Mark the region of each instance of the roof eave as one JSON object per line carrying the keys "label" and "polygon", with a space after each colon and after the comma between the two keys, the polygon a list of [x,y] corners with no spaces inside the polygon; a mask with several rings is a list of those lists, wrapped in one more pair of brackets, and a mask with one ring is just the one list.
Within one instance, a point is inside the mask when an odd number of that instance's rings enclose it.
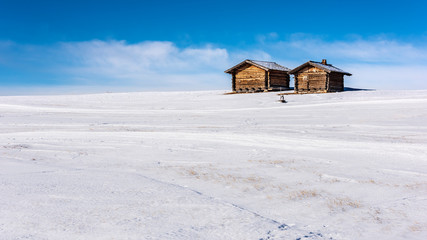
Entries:
{"label": "roof eave", "polygon": [[349,76],[353,75],[351,74],[346,72],[332,71],[327,72],[330,73],[337,73]]}
{"label": "roof eave", "polygon": [[[309,61],[295,68],[290,71],[289,70],[289,74],[294,74],[307,66],[320,67],[322,66],[318,66],[311,61]],[[332,71],[332,70],[325,68],[323,68],[321,69],[328,73],[334,72],[343,74],[349,76],[353,75],[352,74],[345,72]]]}
{"label": "roof eave", "polygon": [[272,70],[265,67],[255,63],[248,59],[245,60],[229,69],[223,72],[227,73],[232,74],[233,70],[234,70],[242,65],[246,63],[253,65],[266,71],[268,71]]}
{"label": "roof eave", "polygon": [[267,68],[256,63],[250,60],[246,60],[247,62],[253,65],[266,71],[270,71],[272,69]]}
{"label": "roof eave", "polygon": [[[289,69],[289,70],[273,69],[268,68],[263,66],[256,63],[251,60],[248,59],[248,61],[249,61],[254,65],[266,71],[272,71],[272,70],[276,71],[280,71],[288,73],[291,70]],[[275,62],[270,62],[273,63],[281,67],[286,68],[288,69],[289,68],[280,65]]]}
{"label": "roof eave", "polygon": [[246,63],[247,60],[245,60],[232,67],[224,71],[226,73],[227,73],[231,74],[233,70],[237,68],[243,64]]}
{"label": "roof eave", "polygon": [[297,72],[308,65],[310,65],[310,62],[307,62],[293,69],[288,72],[289,74],[293,74]]}

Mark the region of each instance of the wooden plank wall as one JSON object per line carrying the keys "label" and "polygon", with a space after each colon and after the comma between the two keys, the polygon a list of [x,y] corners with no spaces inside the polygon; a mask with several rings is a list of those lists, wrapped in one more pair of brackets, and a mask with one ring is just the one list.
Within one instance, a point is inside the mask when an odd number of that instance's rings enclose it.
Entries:
{"label": "wooden plank wall", "polygon": [[236,71],[235,76],[235,91],[240,92],[245,92],[262,91],[265,89],[266,71],[253,65],[245,64]]}
{"label": "wooden plank wall", "polygon": [[314,67],[307,67],[303,69],[296,75],[296,90],[299,92],[325,92],[327,89],[326,80],[327,82],[327,73],[324,71],[318,68]]}
{"label": "wooden plank wall", "polygon": [[289,88],[289,87],[290,76],[286,72],[274,70],[271,70],[270,73],[270,87],[278,87]]}
{"label": "wooden plank wall", "polygon": [[308,77],[309,87],[310,91],[325,91],[326,89],[326,87],[327,73],[323,72],[319,72],[317,73],[313,73],[308,75]]}
{"label": "wooden plank wall", "polygon": [[344,75],[340,73],[330,73],[329,76],[329,91],[334,92],[339,91],[343,91],[344,89]]}

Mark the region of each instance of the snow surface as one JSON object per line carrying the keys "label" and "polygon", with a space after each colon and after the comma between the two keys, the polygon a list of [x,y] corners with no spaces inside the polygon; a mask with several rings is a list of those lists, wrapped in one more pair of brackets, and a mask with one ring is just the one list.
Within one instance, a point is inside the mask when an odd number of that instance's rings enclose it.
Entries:
{"label": "snow surface", "polygon": [[285,96],[286,104],[278,102],[279,97],[274,93],[224,95],[222,91],[203,92],[133,93],[56,96],[0,97],[0,239],[427,239],[427,91],[360,91],[326,94],[294,95]]}

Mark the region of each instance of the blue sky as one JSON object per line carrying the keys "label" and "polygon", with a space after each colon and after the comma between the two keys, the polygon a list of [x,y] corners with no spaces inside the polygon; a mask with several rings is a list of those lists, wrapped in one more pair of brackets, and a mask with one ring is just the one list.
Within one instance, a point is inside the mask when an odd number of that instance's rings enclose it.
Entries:
{"label": "blue sky", "polygon": [[348,87],[387,89],[427,89],[427,30],[426,1],[323,1],[169,1],[42,1],[0,0],[0,83],[2,87],[0,94],[15,92],[45,92],[49,89],[60,89],[64,91],[125,91],[230,89],[229,76],[222,71],[247,58],[272,61],[293,68],[309,60],[320,60],[327,57],[328,62],[354,74],[345,81]]}

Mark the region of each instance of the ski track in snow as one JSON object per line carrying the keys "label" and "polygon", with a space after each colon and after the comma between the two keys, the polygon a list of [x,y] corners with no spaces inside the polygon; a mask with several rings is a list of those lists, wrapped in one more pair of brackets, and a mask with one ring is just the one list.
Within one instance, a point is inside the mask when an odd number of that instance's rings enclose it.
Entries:
{"label": "ski track in snow", "polygon": [[[264,231],[266,237],[262,237],[258,239],[273,239],[283,231],[288,231],[292,228],[287,225],[259,214],[236,204],[225,201],[211,196],[207,196],[203,193],[185,186],[161,181],[138,173],[122,171],[114,171],[113,175],[125,175],[128,177],[136,176],[138,179],[142,178],[149,182],[153,183],[163,189],[171,189],[170,194],[178,194],[188,199],[194,199],[201,198],[203,202],[207,201],[211,209],[220,204],[219,210],[232,208],[244,214],[232,214],[237,216],[242,215],[252,215],[253,226],[258,233]],[[30,175],[35,176],[40,175],[47,176],[58,174],[67,176],[75,172],[88,172],[88,176],[97,176],[103,172],[96,169],[54,169],[48,170],[26,172],[18,174],[14,171],[13,176],[26,175]],[[177,238],[182,239],[190,239],[195,237],[200,238],[207,238],[212,239],[228,237],[235,238],[237,236],[222,234],[217,232],[209,236],[209,232],[202,235],[181,232],[177,233],[173,231],[166,230],[166,235],[159,237],[147,236],[147,238],[160,239],[168,238],[173,239]],[[4,237],[8,238],[8,234],[18,236],[18,238],[30,238],[39,239],[55,237],[55,235],[44,234],[38,235],[30,232],[26,233],[19,232],[10,234],[6,229],[11,226],[7,223],[2,223],[0,230],[5,232]],[[313,232],[305,233],[297,229],[292,232],[292,235],[298,236],[298,233],[302,238],[311,239],[316,239],[322,234]],[[67,200],[80,201],[86,198],[64,195],[56,195],[48,194],[49,199],[58,200]],[[66,229],[63,233],[73,235],[72,229]],[[237,238],[246,238],[251,236],[240,233]],[[4,205],[14,208],[14,204],[4,203]],[[115,233],[108,233],[110,237],[115,238]],[[10,174],[0,174],[1,179]],[[22,168],[16,169],[11,168],[19,173]],[[148,186],[154,185],[149,183],[143,185]],[[2,169],[8,169],[3,164]],[[68,226],[60,226],[64,228],[71,228]],[[11,161],[12,165],[16,165],[16,163]],[[102,191],[101,194],[109,194]],[[91,235],[94,233],[84,233]],[[193,202],[198,200],[190,200]],[[54,178],[53,175],[49,178]],[[138,183],[142,182],[139,179]],[[2,182],[3,186],[6,183]],[[61,209],[56,210],[61,212]],[[212,214],[219,214],[218,213],[210,213]],[[48,223],[53,225],[55,223]],[[11,170],[9,165],[9,171]]]}

